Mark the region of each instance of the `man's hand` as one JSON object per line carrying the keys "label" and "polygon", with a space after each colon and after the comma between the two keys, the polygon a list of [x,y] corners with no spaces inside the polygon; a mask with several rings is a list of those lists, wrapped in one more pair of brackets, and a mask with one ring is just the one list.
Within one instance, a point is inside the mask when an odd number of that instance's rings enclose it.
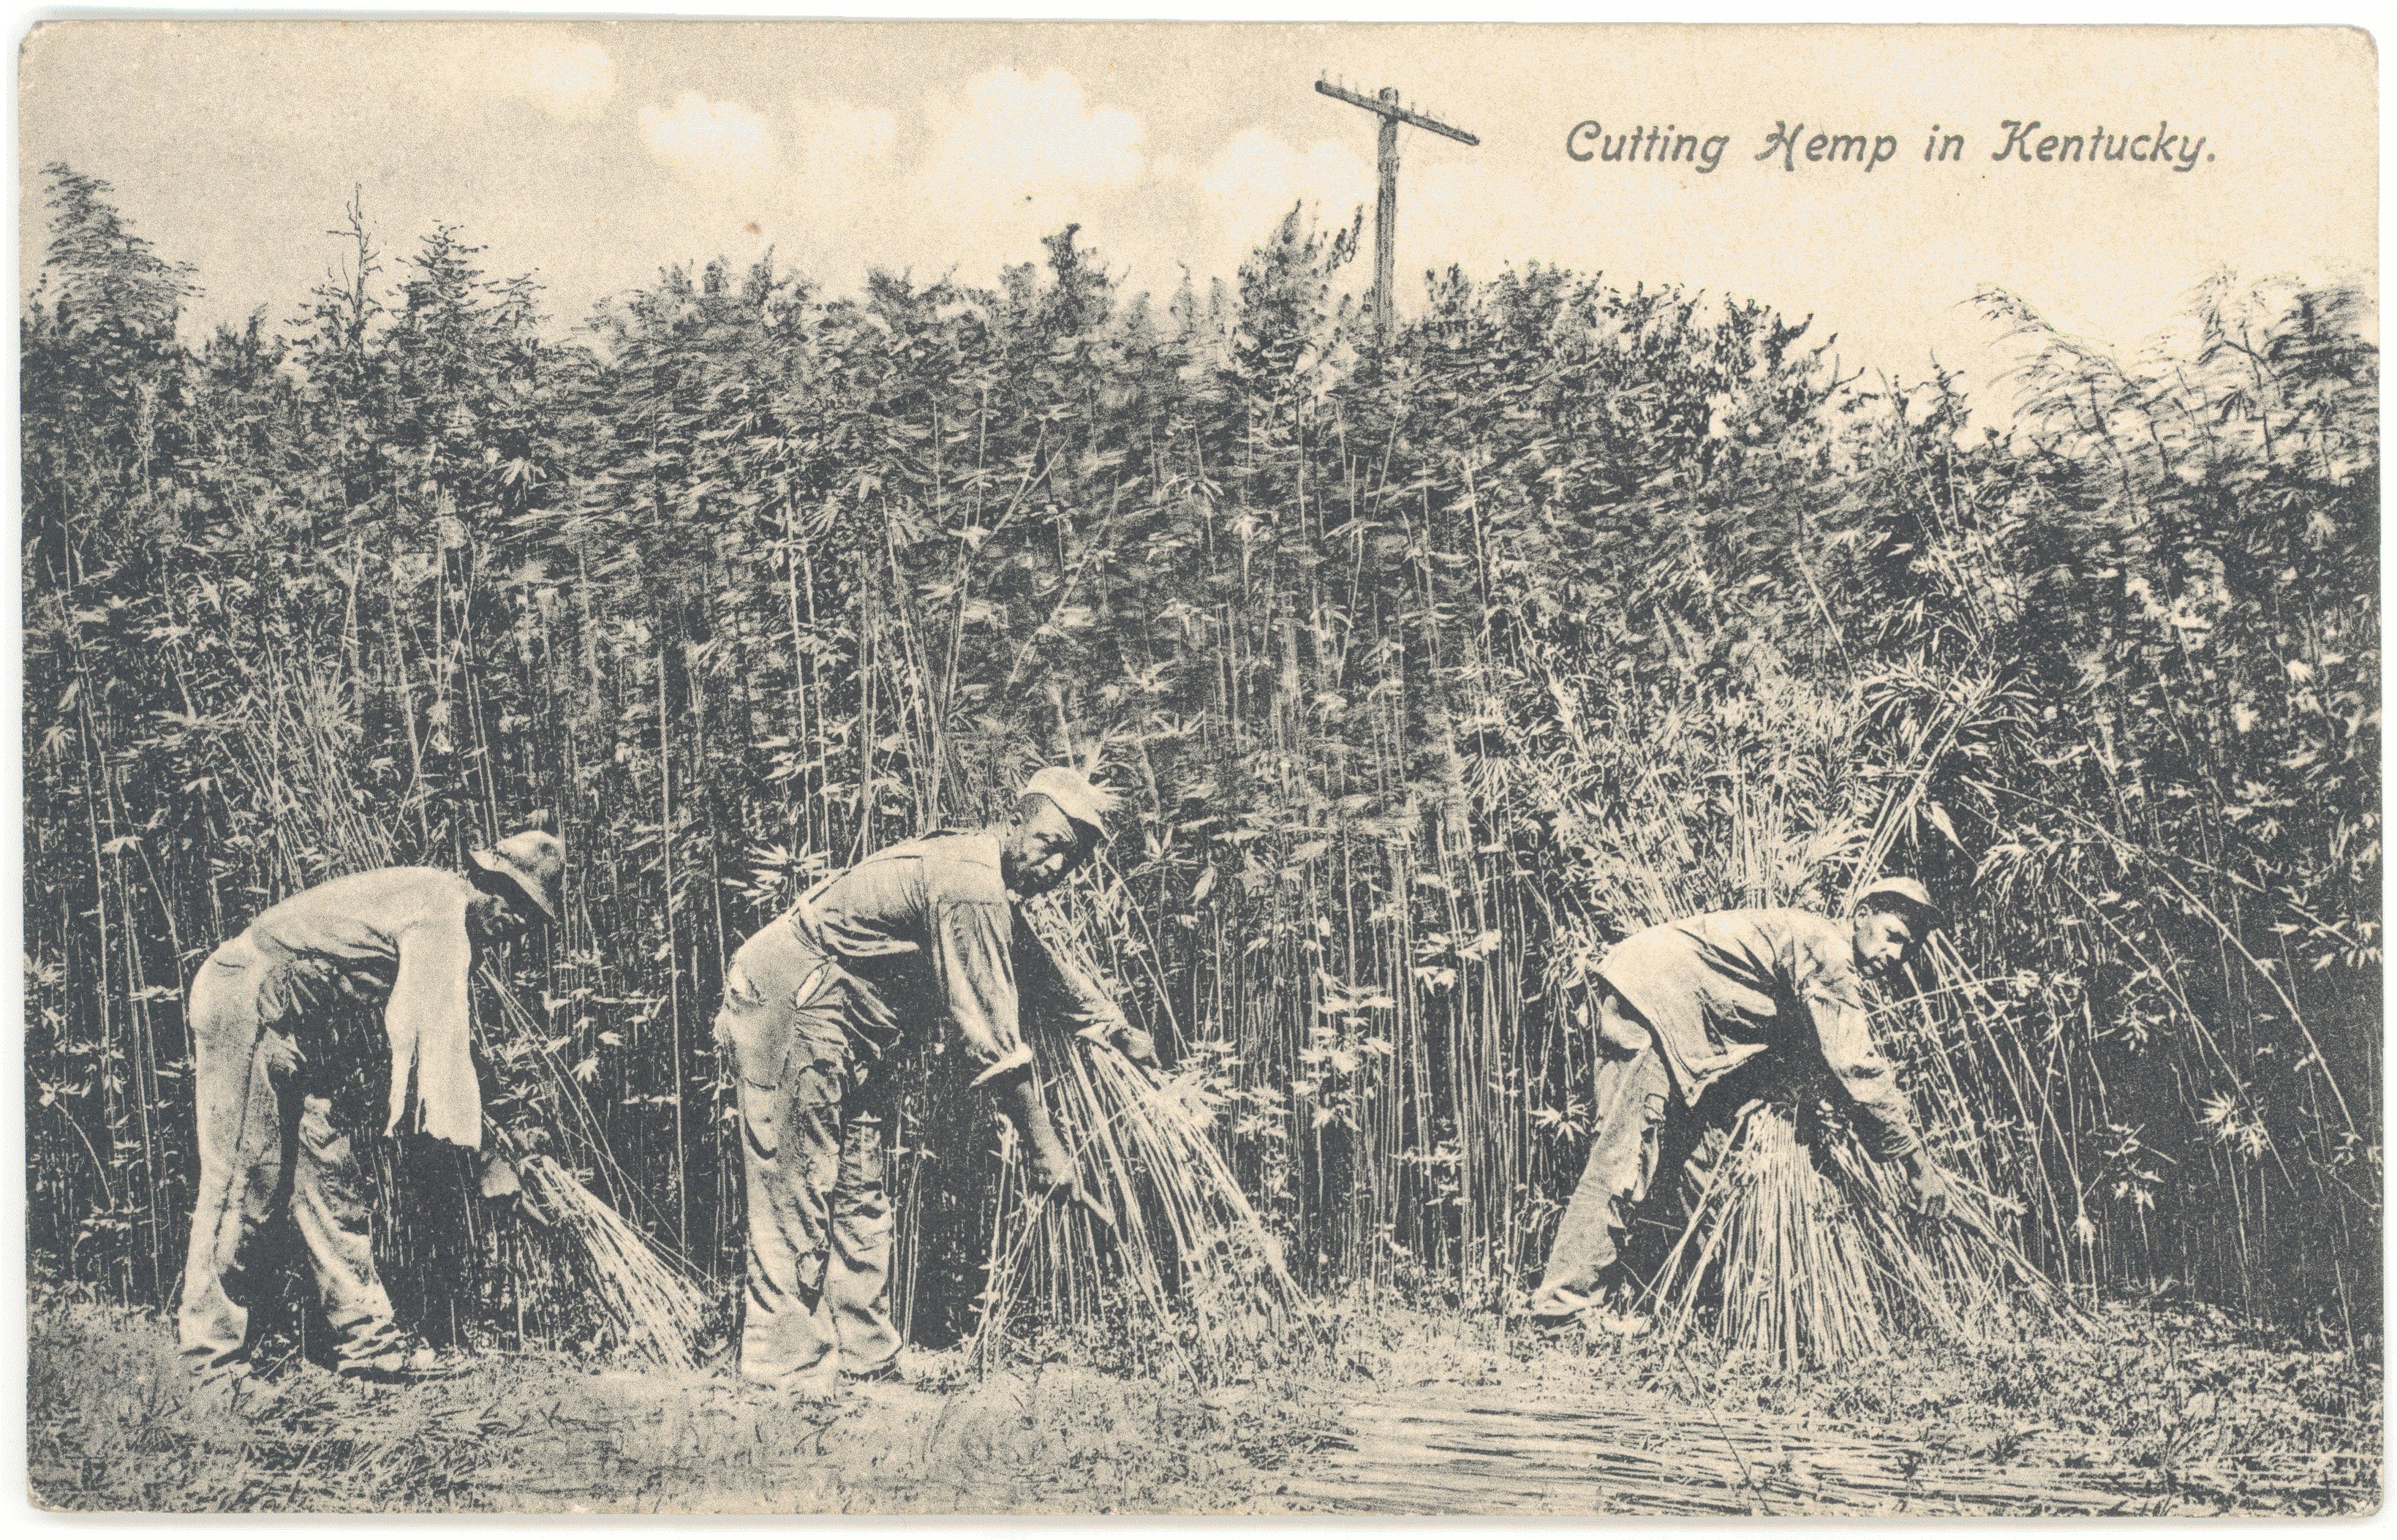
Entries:
{"label": "man's hand", "polygon": [[1044,1200],[1068,1195],[1110,1231],[1116,1217],[1105,1203],[1081,1185],[1074,1161],[1056,1132],[1038,1090],[1038,1081],[1027,1065],[993,1085],[1000,1108],[1018,1132],[1028,1159],[1033,1190]]}
{"label": "man's hand", "polygon": [[1110,1005],[1091,1011],[1091,1024],[1078,1031],[1077,1036],[1115,1047],[1133,1064],[1154,1069],[1158,1067],[1154,1038],[1145,1030],[1133,1024],[1119,1008]]}
{"label": "man's hand", "polygon": [[1950,1189],[1946,1177],[1935,1164],[1919,1153],[1909,1160],[1908,1167],[1911,1189],[1911,1205],[1915,1212],[1927,1219],[1937,1220],[1945,1217],[1949,1208]]}
{"label": "man's hand", "polygon": [[1077,1180],[1065,1194],[1081,1207],[1095,1224],[1104,1231],[1112,1235],[1116,1227],[1116,1215],[1108,1203]]}
{"label": "man's hand", "polygon": [[1044,1129],[1045,1138],[1037,1135],[1029,1141],[1028,1156],[1034,1185],[1044,1193],[1075,1184],[1077,1172],[1073,1161],[1054,1134]]}
{"label": "man's hand", "polygon": [[482,1199],[510,1210],[531,1224],[547,1228],[553,1218],[525,1184],[513,1159],[496,1150],[486,1150],[479,1158],[476,1178],[477,1193]]}
{"label": "man's hand", "polygon": [[494,1151],[487,1151],[482,1156],[477,1175],[477,1188],[479,1196],[488,1200],[498,1200],[521,1197],[522,1182],[515,1166],[507,1158]]}
{"label": "man's hand", "polygon": [[1078,1204],[1103,1227],[1112,1232],[1116,1219],[1112,1209],[1081,1183],[1078,1172],[1069,1154],[1052,1137],[1035,1145],[1030,1153],[1034,1185],[1046,1202],[1066,1198]]}

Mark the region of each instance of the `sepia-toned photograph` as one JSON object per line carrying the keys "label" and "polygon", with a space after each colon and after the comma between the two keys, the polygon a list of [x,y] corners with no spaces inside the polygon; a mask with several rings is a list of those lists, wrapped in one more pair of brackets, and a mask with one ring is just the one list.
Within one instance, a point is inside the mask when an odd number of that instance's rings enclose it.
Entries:
{"label": "sepia-toned photograph", "polygon": [[2384,1346],[2377,46],[2349,28],[231,20],[134,15],[20,22],[18,81],[27,1480],[34,1507],[85,1513],[1908,1517],[2365,1516],[2382,1505]]}

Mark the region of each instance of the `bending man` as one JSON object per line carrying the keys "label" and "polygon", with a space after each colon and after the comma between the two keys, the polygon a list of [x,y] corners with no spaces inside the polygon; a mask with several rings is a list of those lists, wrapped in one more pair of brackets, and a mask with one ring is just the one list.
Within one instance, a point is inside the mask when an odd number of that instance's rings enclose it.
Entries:
{"label": "bending man", "polygon": [[1019,984],[1060,991],[1086,1012],[1103,1016],[1133,1058],[1151,1057],[1150,1044],[1085,983],[1053,964],[1014,903],[1051,890],[1086,861],[1102,840],[1111,800],[1071,770],[1048,768],[1030,779],[1010,826],[973,833],[941,831],[888,848],[816,885],[786,914],[750,939],[731,961],[716,1031],[736,1071],[749,1221],[744,1313],[738,1353],[743,1376],[812,1399],[837,1394],[840,1376],[895,1377],[901,1340],[889,1313],[892,1220],[886,1187],[884,1136],[892,1084],[885,1068],[911,1022],[936,1007],[1024,1145],[1036,1184],[1051,1196],[1074,1196],[1105,1219],[1104,1207],[1083,1190],[1048,1116],[1019,1027]]}
{"label": "bending man", "polygon": [[[478,954],[556,918],[553,893],[564,868],[563,846],[554,835],[528,829],[474,854],[468,876],[429,867],[396,867],[330,880],[273,905],[201,965],[189,992],[200,1174],[177,1325],[184,1359],[203,1376],[246,1373],[262,1229],[287,1212],[306,1252],[336,1345],[337,1372],[359,1379],[410,1379],[442,1372],[435,1354],[401,1332],[372,1255],[363,1165],[354,1134],[415,1132],[479,1151],[484,1114],[470,1043],[470,974]],[[513,1170],[495,1160],[483,1168],[486,1197],[516,1191]],[[387,1045],[389,1072],[379,1089],[372,1072]],[[382,1031],[353,1030],[378,1008]]]}
{"label": "bending man", "polygon": [[1902,968],[1941,917],[1921,883],[1895,877],[1868,886],[1847,924],[1793,908],[1723,911],[1653,928],[1626,938],[1601,958],[1593,1003],[1600,1043],[1592,1142],[1587,1167],[1562,1219],[1532,1307],[1535,1319],[1559,1324],[1597,1305],[1615,1270],[1630,1212],[1657,1182],[1679,1174],[1659,1170],[1659,1149],[1686,1129],[1707,1090],[1759,1056],[1819,1052],[1870,1133],[1867,1145],[1878,1159],[1904,1161],[1921,1210],[1937,1214],[1946,1209],[1946,1180],[1924,1154],[1890,1065],[1876,1050],[1860,992],[1860,974],[1886,976]]}

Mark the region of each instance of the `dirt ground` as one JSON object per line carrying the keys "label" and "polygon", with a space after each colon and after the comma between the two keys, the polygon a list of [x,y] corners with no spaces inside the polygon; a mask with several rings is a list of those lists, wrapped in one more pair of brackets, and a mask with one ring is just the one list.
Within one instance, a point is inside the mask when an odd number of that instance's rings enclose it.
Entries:
{"label": "dirt ground", "polygon": [[1556,1342],[1490,1318],[1354,1300],[1327,1310],[1322,1338],[1285,1366],[1212,1390],[1104,1373],[1069,1357],[974,1378],[954,1356],[919,1359],[913,1384],[859,1386],[833,1408],[795,1408],[743,1390],[720,1370],[676,1373],[540,1356],[488,1355],[462,1378],[409,1388],[355,1386],[302,1363],[223,1393],[195,1392],[180,1371],[163,1321],[87,1303],[36,1301],[30,1359],[29,1466],[35,1502],[53,1508],[115,1511],[926,1512],[2362,1513],[2380,1502],[2381,1392],[2378,1357],[2275,1342],[2203,1313],[2112,1309],[2095,1339],[1922,1348],[1832,1374],[1792,1376],[1667,1353],[1647,1341]]}

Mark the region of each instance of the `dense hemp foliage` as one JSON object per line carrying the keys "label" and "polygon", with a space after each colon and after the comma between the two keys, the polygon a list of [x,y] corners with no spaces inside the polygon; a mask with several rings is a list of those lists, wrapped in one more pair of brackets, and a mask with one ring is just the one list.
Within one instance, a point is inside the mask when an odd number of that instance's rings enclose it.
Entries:
{"label": "dense hemp foliage", "polygon": [[[48,257],[21,312],[29,1230],[37,1273],[138,1305],[172,1297],[194,1179],[184,982],[207,951],[282,894],[378,862],[447,864],[541,810],[569,848],[563,925],[485,981],[494,1115],[711,1279],[740,1272],[739,1157],[710,1026],[727,956],[812,878],[894,838],[1001,815],[1025,770],[1070,759],[1126,794],[1122,835],[1057,907],[1162,1049],[1299,1279],[1503,1307],[1538,1264],[1585,1147],[1590,1049],[1573,1011],[1597,951],[1653,912],[1771,897],[1832,907],[1882,869],[1922,874],[1958,914],[1953,941],[1877,1017],[1947,1158],[1982,1181],[2036,1266],[2075,1290],[2186,1293],[2348,1341],[2377,1337],[2381,1178],[2377,357],[2367,303],[2351,288],[2216,283],[2136,361],[2059,333],[2008,294],[1975,298],[2024,359],[1991,428],[1956,385],[1841,379],[1815,328],[1755,303],[1528,265],[1483,281],[1440,274],[1386,356],[1338,281],[1357,234],[1286,218],[1226,286],[1131,296],[1069,228],[991,290],[880,274],[841,297],[772,264],[665,271],[567,331],[449,227],[391,257],[354,205],[341,261],[294,318],[179,335],[194,278],[127,227],[101,181],[52,166]],[[902,1301],[920,1332],[969,1331],[1003,1181],[994,1125],[931,1053],[899,1130]],[[405,1145],[386,1157],[422,1197],[391,1212],[395,1292],[437,1332],[576,1333],[548,1254],[468,1201],[461,1166]]]}

